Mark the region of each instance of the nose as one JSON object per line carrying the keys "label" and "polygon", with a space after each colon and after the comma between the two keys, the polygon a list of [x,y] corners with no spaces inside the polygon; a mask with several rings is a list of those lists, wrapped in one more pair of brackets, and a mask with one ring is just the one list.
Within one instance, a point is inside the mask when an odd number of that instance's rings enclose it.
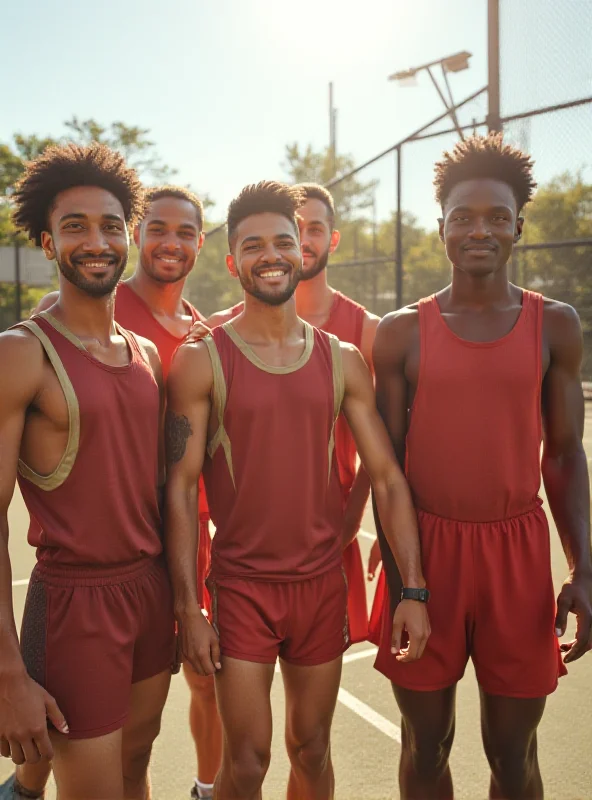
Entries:
{"label": "nose", "polygon": [[266,263],[271,263],[276,262],[281,260],[281,253],[273,242],[269,242],[265,247],[262,256],[262,260]]}
{"label": "nose", "polygon": [[161,247],[166,250],[170,252],[174,252],[180,250],[179,242],[178,242],[176,234],[174,232],[170,232],[164,236],[161,242]]}
{"label": "nose", "polygon": [[473,226],[470,235],[472,238],[479,239],[485,239],[491,237],[491,233],[487,224],[487,219],[483,216],[475,216],[473,220]]}
{"label": "nose", "polygon": [[95,254],[99,254],[109,249],[107,241],[103,231],[100,225],[93,225],[89,228],[87,236],[82,246],[84,251]]}

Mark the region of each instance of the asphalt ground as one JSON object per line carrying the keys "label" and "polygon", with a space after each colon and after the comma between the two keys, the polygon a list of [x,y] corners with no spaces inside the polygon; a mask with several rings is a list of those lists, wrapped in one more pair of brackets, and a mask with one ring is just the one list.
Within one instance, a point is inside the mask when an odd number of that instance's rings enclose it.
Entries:
{"label": "asphalt ground", "polygon": [[[400,747],[398,740],[400,718],[388,681],[373,669],[373,647],[367,643],[351,647],[345,658],[341,691],[333,725],[333,755],[336,777],[336,797],[340,800],[385,800],[398,797],[397,770]],[[592,652],[570,667],[568,676],[561,679],[559,689],[549,698],[539,735],[540,761],[547,797],[556,800],[581,800],[592,797]],[[183,800],[188,797],[195,770],[195,755],[187,721],[188,691],[181,674],[173,679],[160,736],[155,745],[151,770],[154,800]],[[458,687],[456,737],[451,759],[456,796],[462,800],[477,800],[488,796],[488,766],[482,751],[479,721],[479,696],[473,669],[469,662],[465,677]],[[26,594],[26,583],[34,562],[34,552],[26,543],[27,515],[18,491],[9,510],[16,615],[19,626]],[[288,767],[283,745],[284,700],[281,675],[277,674],[273,687],[274,734],[271,766],[264,785],[264,797],[268,800],[280,800],[284,797]],[[553,576],[558,590],[566,574],[565,560],[555,528],[551,523]],[[361,547],[366,560],[375,532],[370,510],[364,517]],[[592,470],[592,404],[587,404],[585,443],[589,465]],[[9,761],[0,758],[0,782],[10,774],[12,767]],[[368,598],[372,600],[375,584],[368,584]],[[55,800],[54,790],[50,787],[49,800]],[[565,639],[573,634],[572,624]]]}

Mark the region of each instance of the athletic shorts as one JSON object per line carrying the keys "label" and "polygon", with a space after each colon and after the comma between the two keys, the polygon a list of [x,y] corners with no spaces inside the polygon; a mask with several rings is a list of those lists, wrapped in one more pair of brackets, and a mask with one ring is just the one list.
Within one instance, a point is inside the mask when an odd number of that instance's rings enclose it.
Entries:
{"label": "athletic shorts", "polygon": [[312,666],[330,662],[343,654],[350,642],[347,612],[347,581],[342,567],[338,566],[319,576],[300,581],[274,582],[234,578],[214,578],[210,575],[207,582],[212,601],[212,622],[220,638],[221,654],[240,660],[273,664],[278,657],[295,665]]}
{"label": "athletic shorts", "polygon": [[510,697],[533,698],[546,696],[556,689],[559,677],[567,672],[560,656],[559,644],[554,633],[556,606],[551,572],[549,530],[545,512],[540,508],[504,521],[489,523],[471,523],[449,520],[422,511],[418,512],[424,574],[431,596],[428,606],[431,634],[423,655],[417,662],[402,665],[391,653],[392,617],[387,596],[382,622],[381,640],[375,667],[395,684],[403,688],[422,691],[439,690],[453,685],[462,678],[468,658],[472,658],[479,684],[486,693]]}
{"label": "athletic shorts", "polygon": [[80,568],[38,563],[31,576],[21,630],[21,650],[28,673],[54,697],[68,724],[71,738],[78,739],[98,737],[123,727],[129,712],[132,685],[165,671],[174,669],[176,655],[172,595],[168,575],[162,560],[146,559],[129,565],[110,568]]}
{"label": "athletic shorts", "polygon": [[197,593],[198,603],[209,619],[211,615],[211,599],[205,581],[210,569],[211,555],[211,539],[209,529],[209,520],[200,515],[199,526],[199,540],[197,564]]}
{"label": "athletic shorts", "polygon": [[357,536],[343,552],[343,564],[348,584],[348,613],[351,644],[367,641],[368,636],[368,614],[366,592],[366,583],[359,542]]}

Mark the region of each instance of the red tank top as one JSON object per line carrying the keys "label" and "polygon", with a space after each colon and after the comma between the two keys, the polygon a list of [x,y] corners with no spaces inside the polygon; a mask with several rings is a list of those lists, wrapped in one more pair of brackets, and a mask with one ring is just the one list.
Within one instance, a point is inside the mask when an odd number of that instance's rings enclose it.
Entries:
{"label": "red tank top", "polygon": [[[127,284],[122,282],[117,287],[115,311],[115,317],[118,323],[124,327],[149,340],[156,346],[161,362],[163,373],[163,379],[167,378],[174,353],[184,339],[175,336],[159,323],[148,306]],[[209,520],[208,504],[205,491],[201,480],[199,495],[199,514],[201,520]],[[183,299],[183,303],[187,314],[191,316],[193,322],[198,320],[204,321],[203,316],[190,303]]]}
{"label": "red tank top", "polygon": [[540,472],[543,297],[524,289],[521,313],[513,329],[505,336],[492,342],[476,343],[460,339],[445,323],[435,296],[419,301],[421,355],[419,376],[407,439],[407,475],[417,508],[440,516],[461,521],[484,522],[500,520],[527,512],[539,505]]}
{"label": "red tank top", "polygon": [[272,367],[264,364],[236,332],[231,323],[225,323],[206,339],[214,371],[213,412],[219,428],[209,444],[204,473],[212,518],[217,530],[212,545],[212,573],[217,577],[247,577],[253,579],[291,581],[312,577],[341,564],[342,499],[333,445],[334,422],[339,413],[343,395],[343,374],[338,340],[305,323],[306,346],[299,360],[289,367]]}
{"label": "red tank top", "polygon": [[[335,290],[334,298],[329,316],[325,324],[321,326],[322,330],[335,336],[340,340],[352,344],[361,349],[363,327],[365,316],[365,308],[340,292]],[[343,414],[339,415],[335,431],[335,450],[338,464],[339,474],[345,501],[348,496],[355,478],[357,463],[357,449],[348,424]],[[228,318],[232,319],[243,311],[244,305],[242,301],[228,310]]]}
{"label": "red tank top", "polygon": [[39,338],[59,380],[68,406],[70,426],[66,450],[58,466],[51,475],[41,476],[19,461],[19,485],[31,518],[28,541],[37,548],[38,560],[74,565],[114,565],[156,556],[162,552],[161,523],[157,500],[159,391],[147,356],[133,335],[118,326],[128,345],[130,364],[119,367],[106,365],[91,356],[75,336],[49,314],[43,313],[22,324]]}

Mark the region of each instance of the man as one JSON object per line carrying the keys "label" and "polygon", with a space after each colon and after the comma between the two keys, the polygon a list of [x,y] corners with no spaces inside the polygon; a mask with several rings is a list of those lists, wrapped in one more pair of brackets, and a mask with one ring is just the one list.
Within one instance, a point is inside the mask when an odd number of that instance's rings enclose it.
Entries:
{"label": "man", "polygon": [[[368,366],[372,371],[372,349],[379,318],[329,285],[326,269],[330,255],[335,252],[340,240],[340,233],[335,227],[335,210],[333,198],[329,191],[317,184],[309,183],[299,185],[306,200],[298,210],[298,220],[303,263],[302,276],[295,293],[297,314],[307,322],[335,336],[342,341],[355,345],[362,354]],[[370,486],[369,478],[361,467],[357,472],[357,455],[353,437],[342,414],[336,424],[335,447],[345,507],[344,520],[344,565],[348,581],[348,617],[352,644],[366,640],[368,636],[368,616],[363,566],[357,535],[368,498]],[[243,303],[213,315],[208,321],[209,327],[214,327],[238,315],[243,309]]]}
{"label": "man", "polygon": [[[154,343],[159,353],[165,381],[174,352],[183,341],[191,326],[203,317],[182,295],[187,277],[194,267],[204,240],[202,203],[196,195],[182,187],[164,186],[151,189],[146,193],[147,211],[134,232],[134,240],[140,253],[137,268],[129,280],[119,283],[116,291],[115,318],[119,324]],[[190,725],[196,748],[198,769],[191,795],[196,798],[211,798],[213,782],[221,761],[221,731],[215,697],[213,676],[201,677],[186,663],[183,668],[191,691]],[[210,540],[208,524],[209,515],[203,490],[200,494],[200,549],[198,557],[199,602],[206,612],[210,611],[209,596],[203,582],[209,568]],[[25,765],[16,772],[21,786],[44,786],[49,774],[49,765],[45,763],[34,766]],[[50,308],[58,298],[58,293],[51,293],[42,300],[36,311]]]}
{"label": "man", "polygon": [[[0,752],[18,764],[52,758],[60,799],[149,798],[147,771],[152,744],[158,733],[176,654],[171,593],[163,557],[158,493],[163,477],[158,457],[162,390],[161,368],[155,346],[113,323],[113,295],[128,258],[128,228],[143,210],[143,193],[135,171],[126,166],[121,156],[103,145],[52,147],[28,166],[14,193],[15,221],[59,265],[60,295],[50,314],[46,312],[0,336],[0,357],[10,379],[0,396],[1,504],[0,579]],[[31,517],[28,541],[37,548],[37,564],[31,577],[19,648],[12,608],[7,513],[18,471],[19,486]]]}
{"label": "man", "polygon": [[[406,463],[408,478],[417,508],[425,574],[432,596],[429,615],[433,631],[420,664],[400,664],[390,655],[388,614],[375,667],[391,679],[402,717],[401,797],[452,797],[453,791],[448,759],[454,735],[455,691],[470,655],[480,684],[483,740],[491,771],[490,797],[531,798],[544,796],[537,757],[537,730],[548,694],[553,692],[565,671],[557,639],[564,635],[569,611],[577,615],[576,641],[561,645],[566,665],[590,649],[592,617],[588,474],[582,440],[584,409],[579,372],[583,341],[578,317],[572,308],[510,284],[506,266],[524,225],[521,212],[535,188],[529,156],[504,143],[500,133],[459,142],[436,166],[436,195],[442,209],[440,235],[452,266],[452,284],[430,298],[387,316],[379,325],[374,351],[378,405],[401,464]],[[555,605],[550,564],[548,524],[539,499],[541,430],[544,434],[542,477],[568,562],[569,574]],[[392,603],[400,596],[400,580],[383,538],[382,547]]]}
{"label": "man", "polygon": [[[168,471],[167,500],[167,551],[184,656],[200,674],[215,674],[218,703],[224,731],[223,762],[213,791],[216,798],[259,798],[270,755],[271,733],[270,691],[276,659],[280,656],[287,702],[287,745],[292,767],[287,797],[333,798],[334,782],[330,756],[330,728],[340,680],[342,654],[348,643],[346,588],[342,572],[343,504],[336,461],[333,455],[333,428],[342,406],[373,484],[386,534],[407,584],[418,591],[423,587],[414,508],[376,409],[371,376],[358,351],[297,318],[293,295],[303,267],[295,212],[303,198],[299,189],[270,181],[246,187],[229,207],[227,266],[244,288],[245,311],[201,342],[182,346],[175,356],[169,378],[166,434]],[[198,475],[203,467],[212,518],[216,526],[208,584],[213,598],[213,628],[198,611],[195,570],[188,568],[196,553],[195,513]],[[408,599],[399,606],[393,639],[397,650],[403,626],[409,631],[411,644],[399,657],[407,662],[420,656],[430,629],[424,604]]]}

